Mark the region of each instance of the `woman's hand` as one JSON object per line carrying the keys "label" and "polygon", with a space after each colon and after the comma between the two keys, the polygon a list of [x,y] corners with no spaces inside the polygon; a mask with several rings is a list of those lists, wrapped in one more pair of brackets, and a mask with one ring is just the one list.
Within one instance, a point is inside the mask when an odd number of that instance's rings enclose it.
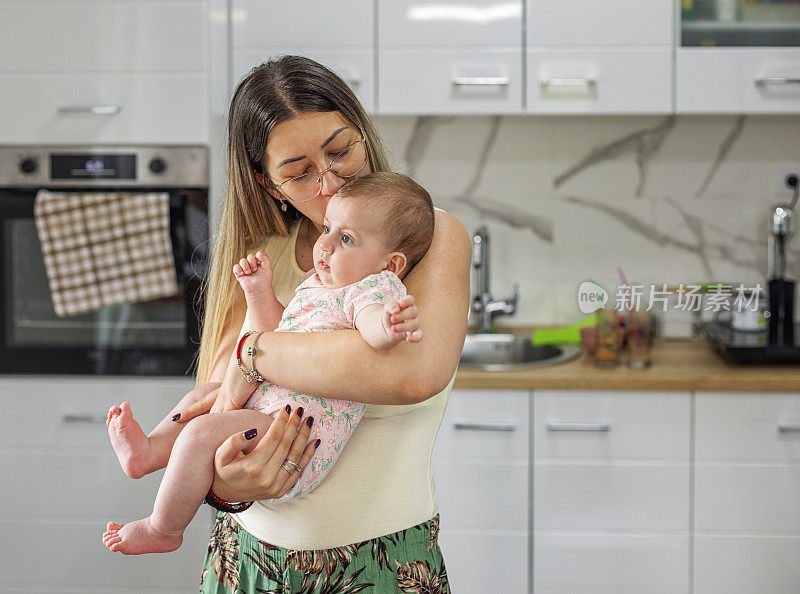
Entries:
{"label": "woman's hand", "polygon": [[225,377],[221,385],[217,384],[219,387],[200,398],[180,412],[181,416],[178,422],[184,423],[198,416],[209,412],[214,413],[241,409],[255,389],[244,380],[235,363],[235,359],[232,359],[226,371]]}
{"label": "woman's hand", "polygon": [[250,444],[240,432],[231,436],[218,449],[215,456],[215,476],[212,488],[217,496],[231,502],[275,499],[283,496],[294,486],[301,475],[300,471],[289,473],[281,466],[288,458],[304,469],[310,462],[316,449],[315,442],[307,443],[311,429],[306,419],[301,419],[292,408],[288,414],[284,408],[275,418],[264,436],[249,454],[244,453]]}

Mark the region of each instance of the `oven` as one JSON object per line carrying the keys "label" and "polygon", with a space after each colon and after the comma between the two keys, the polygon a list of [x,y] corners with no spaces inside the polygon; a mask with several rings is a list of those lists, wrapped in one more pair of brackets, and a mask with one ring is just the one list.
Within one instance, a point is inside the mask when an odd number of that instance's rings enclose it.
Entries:
{"label": "oven", "polygon": [[[201,291],[208,257],[208,148],[200,146],[0,146],[0,374],[80,374],[84,375],[169,376],[190,374],[198,348],[202,309]],[[104,193],[113,192],[162,192],[168,194],[169,230],[179,291],[174,295],[142,302],[118,304],[75,315],[58,316],[54,308],[34,216],[35,197],[42,188],[54,192]]]}

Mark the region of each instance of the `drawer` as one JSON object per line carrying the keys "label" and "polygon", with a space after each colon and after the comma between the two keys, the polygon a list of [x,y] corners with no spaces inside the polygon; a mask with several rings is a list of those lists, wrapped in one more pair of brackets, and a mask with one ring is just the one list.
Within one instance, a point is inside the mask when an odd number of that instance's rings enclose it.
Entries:
{"label": "drawer", "polygon": [[574,458],[605,460],[636,459],[665,460],[690,460],[690,395],[686,393],[640,392],[548,391],[535,391],[533,399],[534,411],[534,455],[536,459],[551,458],[555,459]]}
{"label": "drawer", "polygon": [[393,0],[378,3],[378,16],[379,38],[381,50],[390,47],[449,46],[481,46],[512,45],[519,46],[522,42],[522,28],[523,0],[515,0],[499,3],[495,0],[471,0],[467,2],[460,0]]}
{"label": "drawer", "polygon": [[537,460],[534,464],[533,488],[534,524],[536,529],[554,528],[628,530],[688,530],[690,514],[690,478],[689,464],[646,466],[638,464],[567,464]]}
{"label": "drawer", "polygon": [[526,462],[465,462],[450,459],[434,461],[434,477],[438,494],[438,508],[447,515],[448,525],[456,528],[504,530],[526,530],[528,525],[528,498],[529,470]]}
{"label": "drawer", "polygon": [[638,47],[634,49],[551,50],[538,48],[527,50],[527,112],[561,114],[584,113],[626,114],[639,113],[670,113],[672,109],[672,50],[667,48]]}
{"label": "drawer", "polygon": [[455,530],[451,530],[446,524],[446,514],[442,512],[441,526],[438,539],[443,556],[452,592],[467,594],[491,593],[501,591],[505,594],[524,594],[528,592],[528,537],[524,534],[501,533]]}
{"label": "drawer", "polygon": [[[207,78],[204,74],[192,75],[155,75],[106,74],[79,76],[0,76],[0,104],[17,106],[25,104],[26,109],[12,109],[0,113],[0,143],[88,143],[97,142],[120,143],[207,143],[209,135]],[[99,115],[86,112],[90,106],[117,106],[118,113]],[[64,112],[64,107],[73,110]]]}
{"label": "drawer", "polygon": [[202,71],[206,66],[204,7],[201,2],[189,3],[101,2],[23,3],[0,3],[0,71],[25,73],[38,72],[62,73],[67,72],[158,71],[174,71],[179,70]]}
{"label": "drawer", "polygon": [[[333,3],[327,0],[294,0],[290,2],[265,2],[261,0],[232,0],[232,42],[234,47],[255,46],[291,47],[301,43],[305,46],[338,48],[358,46],[372,48],[374,36],[373,0],[351,0]],[[281,51],[283,55],[290,51]]]}
{"label": "drawer", "polygon": [[529,459],[529,413],[530,393],[525,391],[453,390],[449,398],[448,403],[435,443],[433,454],[433,459],[454,459],[458,460],[477,459],[485,460],[496,459],[504,461]]}
{"label": "drawer", "polygon": [[673,42],[673,25],[674,3],[670,0],[606,0],[602,2],[587,2],[583,0],[527,0],[527,44],[532,45],[566,46],[655,45],[671,46]]}
{"label": "drawer", "polygon": [[374,52],[371,48],[364,50],[347,50],[311,49],[307,47],[293,47],[268,47],[256,49],[245,48],[233,50],[233,79],[236,83],[249,73],[251,69],[274,56],[295,54],[302,55],[317,61],[328,67],[348,83],[367,111],[374,111],[375,80],[374,75]]}
{"label": "drawer", "polygon": [[699,460],[757,460],[800,463],[800,393],[696,393],[696,420],[695,457]]}
{"label": "drawer", "polygon": [[196,592],[200,581],[202,561],[211,531],[210,514],[207,506],[185,532],[183,546],[173,553],[131,556],[112,553],[103,545],[101,538],[106,522],[98,521],[88,522],[12,520],[0,519],[0,528],[4,537],[0,541],[0,590],[16,586],[26,593],[38,590],[80,592],[110,592],[124,585],[126,592],[140,591],[137,588],[153,588],[160,592]]}
{"label": "drawer", "polygon": [[695,526],[697,530],[718,530],[736,532],[755,532],[800,533],[800,465],[732,465],[717,466],[697,464],[695,470]]}
{"label": "drawer", "polygon": [[521,54],[519,50],[451,51],[439,50],[419,51],[386,49],[379,52],[379,96],[378,109],[380,114],[447,114],[451,113],[468,114],[501,114],[522,113],[522,81]]}
{"label": "drawer", "polygon": [[193,386],[193,378],[129,379],[115,379],[84,377],[6,377],[0,379],[0,447],[25,447],[57,450],[61,448],[77,449],[96,448],[106,452],[111,451],[105,420],[108,408],[125,400],[131,402],[133,413],[145,432],[149,433],[155,426]]}
{"label": "drawer", "polygon": [[758,593],[781,594],[797,594],[800,577],[800,537],[748,537],[710,536],[697,535],[694,539],[694,594],[749,594]]}
{"label": "drawer", "polygon": [[800,49],[752,48],[678,48],[676,60],[676,108],[679,113],[795,113],[800,112],[800,84],[792,83],[765,82],[769,79],[800,79]]}
{"label": "drawer", "polygon": [[644,594],[676,594],[689,591],[689,535],[659,535],[641,534],[610,535],[591,533],[536,532],[534,536],[534,594]]}

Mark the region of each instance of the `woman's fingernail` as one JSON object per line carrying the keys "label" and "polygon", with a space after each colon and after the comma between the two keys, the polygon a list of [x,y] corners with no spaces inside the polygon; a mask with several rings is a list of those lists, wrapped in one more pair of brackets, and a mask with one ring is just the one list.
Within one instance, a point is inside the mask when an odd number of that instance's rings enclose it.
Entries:
{"label": "woman's fingernail", "polygon": [[287,413],[287,414],[291,412],[291,407],[290,405],[286,405],[285,409]]}
{"label": "woman's fingernail", "polygon": [[250,440],[254,438],[257,434],[257,430],[258,429],[254,428],[247,431],[243,434],[245,438],[245,439]]}
{"label": "woman's fingernail", "polygon": [[310,428],[312,425],[314,420],[313,416],[311,417],[309,417],[306,421],[307,426]]}
{"label": "woman's fingernail", "polygon": [[317,439],[314,446],[316,450],[316,448],[320,445],[321,441],[320,439]]}
{"label": "woman's fingernail", "polygon": [[181,417],[181,413],[176,413],[171,419],[172,421],[176,421]]}
{"label": "woman's fingernail", "polygon": [[299,407],[296,412],[298,417],[302,418],[303,413],[304,409],[303,407]]}

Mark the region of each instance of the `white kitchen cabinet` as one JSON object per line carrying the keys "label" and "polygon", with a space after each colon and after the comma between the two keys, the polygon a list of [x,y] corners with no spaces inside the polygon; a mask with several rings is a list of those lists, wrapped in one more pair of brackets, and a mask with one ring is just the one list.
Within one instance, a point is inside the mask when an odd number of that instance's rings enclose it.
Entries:
{"label": "white kitchen cabinet", "polygon": [[5,490],[0,506],[0,592],[122,592],[141,591],[164,592],[196,592],[199,583],[201,566],[211,528],[211,509],[204,505],[186,531],[182,547],[171,554],[128,556],[110,552],[100,539],[108,521],[127,522],[149,515],[163,471],[136,480],[130,479],[122,471],[109,442],[105,422],[108,406],[130,400],[135,417],[148,432],[192,386],[191,378],[131,378],[3,376],[0,382],[0,465],[3,469]]}
{"label": "white kitchen cabinet", "polygon": [[686,592],[689,586],[690,502],[690,393],[567,391],[535,391],[533,397],[533,479],[534,593],[597,592]]}
{"label": "white kitchen cabinet", "polygon": [[0,102],[7,107],[0,114],[0,143],[84,144],[107,143],[191,144],[208,142],[208,86],[206,46],[206,10],[204,2],[156,3],[129,0],[111,3],[92,0],[83,2],[0,2]]}
{"label": "white kitchen cabinet", "polygon": [[523,77],[522,66],[522,1],[498,3],[487,0],[457,1],[402,0],[378,2],[378,110],[380,114],[447,113],[473,114],[492,113],[513,114],[522,112]]}
{"label": "white kitchen cabinet", "polygon": [[800,515],[797,503],[800,499],[800,393],[731,393],[701,392],[696,394],[695,480],[694,499],[695,552],[694,575],[695,593],[727,592],[734,593],[756,592],[795,593],[800,580],[797,559],[800,554]]}
{"label": "white kitchen cabinet", "polygon": [[529,432],[530,394],[523,391],[453,390],[434,447],[433,462],[439,502],[440,524],[440,542],[453,591],[471,594],[497,591],[501,582],[503,593],[514,594],[529,592],[529,462],[530,436]]}
{"label": "white kitchen cabinet", "polygon": [[673,0],[614,0],[602,3],[588,3],[577,0],[527,0],[526,95],[526,112],[541,114],[610,114],[667,113],[672,112],[673,30]]}
{"label": "white kitchen cabinet", "polygon": [[232,31],[231,40],[233,64],[230,85],[232,89],[254,67],[278,55],[301,55],[322,63],[346,81],[368,112],[375,109],[375,70],[374,13],[372,0],[360,0],[344,3],[333,3],[320,0],[300,0],[288,3],[267,3],[256,0],[234,0],[232,6]]}
{"label": "white kitchen cabinet", "polygon": [[790,48],[726,48],[678,48],[676,60],[677,84],[676,92],[677,112],[682,113],[796,113],[800,111],[800,57],[800,49]]}

